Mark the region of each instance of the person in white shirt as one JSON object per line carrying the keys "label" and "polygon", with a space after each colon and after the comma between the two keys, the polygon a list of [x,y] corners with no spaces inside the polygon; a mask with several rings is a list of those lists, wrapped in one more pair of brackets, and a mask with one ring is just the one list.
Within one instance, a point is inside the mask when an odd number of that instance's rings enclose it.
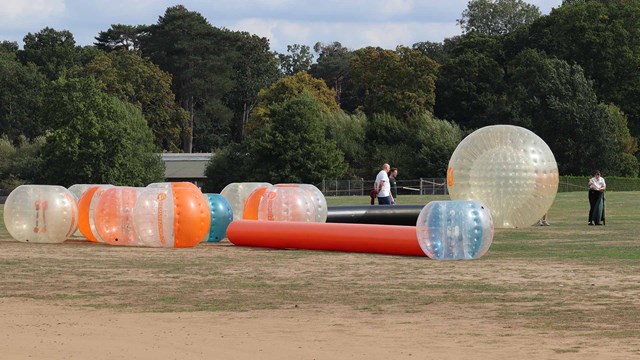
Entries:
{"label": "person in white shirt", "polygon": [[374,188],[378,191],[377,196],[379,206],[380,205],[391,205],[394,201],[391,195],[390,188],[388,173],[390,169],[390,165],[386,163],[383,166],[381,171],[377,174],[376,179],[374,184]]}
{"label": "person in white shirt", "polygon": [[588,225],[603,225],[605,220],[604,205],[604,192],[606,189],[606,183],[599,170],[596,170],[593,177],[588,181],[589,189],[589,195],[590,209],[588,221]]}

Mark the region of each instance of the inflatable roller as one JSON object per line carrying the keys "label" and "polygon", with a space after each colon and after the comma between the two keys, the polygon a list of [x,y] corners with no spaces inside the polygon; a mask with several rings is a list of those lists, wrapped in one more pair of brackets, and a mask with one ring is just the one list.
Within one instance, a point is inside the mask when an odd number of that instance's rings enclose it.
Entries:
{"label": "inflatable roller", "polygon": [[247,246],[283,249],[297,249],[372,253],[414,256],[425,256],[417,240],[416,227],[398,226],[381,225],[293,222],[234,220],[227,229],[227,236],[230,242],[239,246]]}
{"label": "inflatable roller", "polygon": [[327,223],[347,223],[370,224],[395,225],[415,226],[419,215],[424,205],[368,205],[364,206],[328,206]]}

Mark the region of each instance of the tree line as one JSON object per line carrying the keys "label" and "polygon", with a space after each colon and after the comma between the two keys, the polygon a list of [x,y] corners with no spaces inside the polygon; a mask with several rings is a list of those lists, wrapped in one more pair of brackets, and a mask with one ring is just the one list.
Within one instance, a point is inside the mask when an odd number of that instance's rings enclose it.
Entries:
{"label": "tree line", "polygon": [[181,5],[168,8],[153,25],[114,25],[98,34],[93,46],[77,46],[70,31],[47,28],[25,35],[23,50],[14,42],[2,41],[0,50],[0,188],[8,189],[29,182],[69,185],[77,183],[109,183],[119,185],[144,185],[164,177],[159,152],[211,152],[215,154],[207,169],[206,191],[217,191],[232,181],[255,181],[320,183],[322,179],[371,177],[384,161],[399,167],[406,178],[445,176],[450,155],[463,137],[478,128],[496,123],[523,126],[538,134],[552,148],[562,175],[584,175],[599,167],[607,175],[637,177],[639,171],[637,138],[640,134],[640,33],[640,1],[588,0],[565,1],[548,15],[541,15],[538,8],[519,0],[471,0],[459,19],[463,34],[437,42],[422,42],[389,50],[376,47],[348,49],[339,42],[289,45],[285,53],[272,52],[267,38],[213,26],[200,14]]}

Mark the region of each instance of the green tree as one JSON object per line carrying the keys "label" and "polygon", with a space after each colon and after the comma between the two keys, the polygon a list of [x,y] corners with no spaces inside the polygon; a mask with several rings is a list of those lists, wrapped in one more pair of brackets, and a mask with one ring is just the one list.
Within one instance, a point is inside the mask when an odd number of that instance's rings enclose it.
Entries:
{"label": "green tree", "polygon": [[506,62],[507,57],[504,53],[505,41],[506,37],[490,35],[479,33],[468,33],[470,34],[461,35],[450,39],[446,39],[443,46],[449,59],[457,57],[469,53],[480,53],[502,64]]}
{"label": "green tree", "polygon": [[461,27],[464,33],[476,32],[489,35],[503,35],[513,31],[522,26],[527,26],[541,16],[540,10],[537,6],[529,4],[521,0],[470,0],[460,19],[456,21]]}
{"label": "green tree", "polygon": [[19,138],[24,135],[28,138],[34,138],[43,134],[47,128],[47,124],[38,116],[38,112],[44,100],[43,91],[46,84],[46,78],[38,72],[38,68],[32,63],[23,66],[17,59],[14,52],[0,52],[0,134],[5,134],[15,144],[19,143]]}
{"label": "green tree", "polygon": [[553,10],[548,16],[542,17],[533,23],[528,32],[524,32],[514,41],[524,47],[536,48],[571,63],[579,64],[589,78],[593,79],[596,92],[601,101],[617,104],[629,119],[629,126],[634,137],[640,136],[640,103],[636,92],[640,87],[640,41],[640,27],[637,22],[640,17],[640,1],[570,1]]}
{"label": "green tree", "polygon": [[308,91],[299,95],[285,100],[279,103],[271,103],[267,110],[268,121],[264,125],[247,135],[246,141],[241,144],[233,144],[216,152],[206,171],[208,179],[204,187],[209,191],[218,189],[225,184],[235,181],[265,181],[273,183],[303,183],[316,184],[327,178],[333,179],[342,177],[346,170],[344,156],[333,140],[327,140],[325,133],[326,125],[322,118],[324,112],[323,105]]}
{"label": "green tree", "polygon": [[608,114],[613,121],[613,125],[614,129],[613,133],[615,140],[610,145],[612,148],[613,157],[607,165],[607,169],[611,169],[613,174],[626,177],[638,177],[640,170],[640,162],[634,154],[638,154],[638,144],[637,139],[631,135],[628,125],[628,120],[625,114],[615,105],[607,105],[606,108]]}
{"label": "green tree", "polygon": [[417,42],[412,45],[412,49],[419,51],[433,60],[437,63],[441,65],[445,63],[448,57],[445,47],[444,43],[438,42],[425,41],[423,42]]}
{"label": "green tree", "polygon": [[154,135],[156,145],[161,149],[175,152],[180,150],[182,137],[181,130],[185,127],[188,114],[175,104],[175,96],[171,89],[171,75],[163,71],[149,60],[141,57],[139,53],[122,49],[122,50],[98,54],[84,69],[84,73],[93,76],[98,79],[106,93],[134,105],[140,109]]}
{"label": "green tree", "polygon": [[70,70],[75,66],[81,65],[81,57],[82,48],[77,46],[72,33],[67,30],[58,31],[51,28],[47,27],[35,34],[29,33],[24,37],[24,49],[20,54],[20,59],[25,64],[31,62],[38,66],[41,72],[50,80],[58,79],[61,75]]}
{"label": "green tree", "polygon": [[386,112],[403,119],[427,111],[432,111],[435,101],[435,84],[438,68],[438,64],[419,51],[400,46],[394,51],[371,47],[356,50],[350,64],[350,70],[356,89],[361,98],[364,113],[369,116],[373,114]]}
{"label": "green tree", "polygon": [[54,129],[47,136],[41,154],[42,163],[39,169],[40,182],[68,186],[77,183],[105,183],[117,185],[144,186],[152,182],[161,181],[164,177],[164,165],[153,142],[153,135],[139,110],[134,106],[102,92],[99,84],[93,78],[62,79],[53,83],[48,94],[48,100],[42,115],[48,118]]}
{"label": "green tree", "polygon": [[368,154],[365,145],[365,131],[367,123],[367,118],[363,113],[359,113],[352,115],[345,114],[344,112],[334,112],[330,113],[323,113],[323,120],[327,125],[326,134],[326,138],[333,141],[337,144],[338,148],[344,155],[345,162],[348,166],[347,177],[355,179],[360,178],[370,170],[368,160],[367,162]]}
{"label": "green tree", "polygon": [[326,138],[325,132],[326,124],[322,121],[323,105],[311,93],[305,92],[299,96],[288,99],[281,103],[274,103],[269,106],[267,114],[269,121],[267,126],[263,126],[247,138],[248,149],[254,160],[253,171],[271,183],[285,182],[306,183],[315,184],[326,178],[338,178],[345,174],[346,168],[344,161],[344,155],[339,151],[335,142]]}
{"label": "green tree", "polygon": [[0,53],[10,53],[17,54],[19,49],[17,42],[7,41],[0,41]]}
{"label": "green tree", "polygon": [[335,92],[327,87],[326,83],[319,79],[314,78],[306,72],[301,72],[291,76],[286,76],[280,79],[269,87],[261,91],[258,95],[258,102],[253,112],[248,128],[249,133],[262,126],[269,121],[268,111],[270,106],[284,102],[289,99],[297,97],[306,91],[320,103],[323,112],[338,112],[341,110],[335,100]]}
{"label": "green tree", "polygon": [[308,71],[313,61],[313,55],[310,50],[310,47],[306,45],[295,44],[291,45],[287,45],[287,54],[277,54],[280,61],[280,67],[284,75],[292,75],[304,71]]}
{"label": "green tree", "polygon": [[146,25],[138,25],[136,26],[120,24],[113,24],[107,31],[101,31],[97,37],[95,37],[96,41],[94,45],[99,49],[107,52],[121,49],[135,51],[140,50],[140,38],[144,33],[146,29]]}
{"label": "green tree", "polygon": [[375,114],[369,120],[366,127],[366,146],[369,156],[367,160],[370,166],[368,173],[375,173],[380,164],[387,162],[400,169],[404,178],[413,179],[423,177],[441,177],[445,176],[451,154],[462,139],[462,132],[458,125],[444,120],[437,119],[430,113],[423,113],[417,116],[402,120],[396,118],[388,114]]}
{"label": "green tree", "polygon": [[233,87],[231,54],[228,44],[224,42],[224,32],[211,25],[201,14],[187,10],[184,6],[178,5],[167,9],[164,15],[160,17],[157,23],[148,27],[146,33],[140,40],[140,47],[144,56],[147,56],[162,69],[173,75],[173,89],[178,102],[190,115],[184,130],[183,151],[187,152],[198,151],[209,151],[213,147],[229,141],[229,128],[233,113],[224,103],[224,98]]}
{"label": "green tree", "polygon": [[323,79],[329,87],[335,91],[336,95],[336,100],[342,109],[351,112],[358,108],[355,99],[354,88],[349,69],[350,64],[353,53],[351,50],[345,47],[339,42],[335,42],[328,44],[323,44],[319,42],[314,45],[314,50],[318,57],[316,63],[312,64],[308,72],[316,78]]}
{"label": "green tree", "polygon": [[365,129],[365,147],[367,155],[366,161],[368,165],[367,174],[376,174],[381,164],[386,163],[393,164],[393,166],[401,168],[404,175],[413,177],[413,172],[406,165],[411,157],[415,155],[416,145],[414,141],[415,129],[411,129],[406,122],[399,119],[388,113],[377,113],[368,117]]}
{"label": "green tree", "polygon": [[203,187],[203,192],[216,193],[220,193],[225,186],[230,183],[243,181],[252,182],[262,182],[267,181],[252,170],[253,162],[252,154],[249,153],[247,142],[241,143],[231,143],[224,147],[218,148],[213,151],[214,155],[205,170],[205,174],[206,178]]}
{"label": "green tree", "polygon": [[447,50],[447,60],[440,69],[436,90],[436,102],[434,113],[438,118],[452,120],[467,130],[494,124],[511,124],[528,126],[528,124],[517,124],[510,112],[506,95],[508,75],[503,41],[501,37],[475,33],[470,33],[445,41],[445,46]]}
{"label": "green tree", "polygon": [[251,113],[258,102],[258,93],[271,85],[281,77],[276,56],[270,50],[268,39],[244,32],[225,31],[229,43],[234,47],[233,68],[233,79],[234,87],[225,98],[225,103],[233,112],[233,139],[237,142],[243,141],[245,137],[245,131],[249,121]]}
{"label": "green tree", "polygon": [[30,141],[22,135],[15,146],[5,135],[0,138],[0,189],[11,191],[18,186],[29,183],[33,183],[36,178],[41,167],[41,160],[38,155],[44,143],[44,137],[37,137],[34,141]]}
{"label": "green tree", "polygon": [[436,116],[454,121],[461,126],[472,129],[498,123],[508,124],[513,122],[505,108],[507,105],[504,93],[506,89],[505,71],[502,65],[490,57],[479,52],[470,52],[459,56],[450,58],[448,62],[441,67],[437,88],[435,112]]}
{"label": "green tree", "polygon": [[[570,65],[565,61],[549,57],[538,50],[526,50],[517,56],[511,64],[512,70],[509,93],[515,116],[526,119],[519,121],[532,123],[532,129],[547,143],[554,154],[561,174],[581,175],[591,173],[595,167],[603,170],[612,175],[630,174],[628,161],[623,172],[619,167],[619,160],[629,158],[624,155],[625,151],[633,151],[634,140],[630,136],[622,115],[615,110],[599,103],[591,82],[586,78],[580,65]],[[637,174],[637,161],[635,170]]]}
{"label": "green tree", "polygon": [[449,161],[454,151],[463,138],[463,132],[457,124],[444,120],[438,119],[427,113],[420,115],[422,119],[418,119],[419,129],[416,133],[419,149],[408,165],[414,172],[414,177],[446,177]]}

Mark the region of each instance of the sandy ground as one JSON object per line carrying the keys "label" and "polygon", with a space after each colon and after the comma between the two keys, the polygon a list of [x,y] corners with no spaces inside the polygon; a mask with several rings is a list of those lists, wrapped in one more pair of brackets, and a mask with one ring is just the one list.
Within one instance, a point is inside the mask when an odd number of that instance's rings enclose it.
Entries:
{"label": "sandy ground", "polygon": [[186,313],[125,313],[108,310],[93,310],[72,308],[26,299],[0,299],[0,359],[294,359],[611,359],[627,359],[640,358],[640,342],[636,341],[585,342],[584,337],[575,337],[553,333],[541,333],[526,329],[512,327],[486,320],[472,314],[458,315],[441,312],[445,307],[436,307],[429,313],[412,314],[376,315],[339,308],[292,309],[227,313],[192,312]]}
{"label": "sandy ground", "polygon": [[[109,359],[446,359],[640,359],[640,338],[608,336],[603,331],[617,326],[637,330],[638,324],[624,324],[624,319],[604,317],[600,325],[597,314],[621,303],[640,307],[639,274],[634,271],[611,272],[606,266],[576,266],[571,264],[493,259],[475,263],[425,262],[430,260],[348,254],[307,253],[304,257],[293,253],[235,248],[231,245],[208,246],[174,251],[111,247],[78,242],[59,245],[36,246],[0,241],[0,265],[12,273],[0,274],[0,359]],[[240,281],[259,269],[267,279],[284,283],[313,282],[322,287],[307,290],[312,300],[296,303],[280,302],[275,310],[145,312],[135,308],[96,308],[89,306],[87,298],[61,300],[48,296],[60,287],[66,295],[83,291],[104,292],[105,301],[118,305],[118,295],[147,296],[143,301],[150,304],[149,288],[161,292],[176,286],[171,276],[157,277],[166,269],[148,269],[142,265],[129,267],[119,272],[105,272],[105,266],[124,266],[135,261],[155,261],[164,266],[171,261],[194,262],[194,267],[211,266],[196,282],[233,276]],[[415,299],[396,299],[399,308],[365,311],[321,298],[324,292],[335,291],[341,297],[352,293],[340,293],[338,284],[342,282],[361,291],[368,289],[382,271],[390,280],[386,285],[399,284],[407,278],[427,280],[432,273],[461,282],[480,279],[488,286],[515,284],[524,288],[522,296],[529,296],[525,285],[536,286],[541,297],[559,296],[552,305],[561,309],[587,311],[585,327],[556,330],[552,327],[531,327],[524,318],[495,316],[502,306],[526,309],[530,304],[515,304],[503,299],[464,303],[432,302],[412,310],[403,305],[415,303]],[[201,301],[217,294],[200,285],[189,295]],[[424,288],[418,294],[424,296],[448,290]],[[240,296],[257,296],[258,289],[241,289]],[[129,284],[128,280],[152,276],[156,280]],[[187,268],[178,270],[178,277],[189,280]],[[326,278],[325,272],[332,275],[341,274],[344,278]],[[612,293],[612,285],[620,290]],[[261,301],[273,301],[269,296]]]}

